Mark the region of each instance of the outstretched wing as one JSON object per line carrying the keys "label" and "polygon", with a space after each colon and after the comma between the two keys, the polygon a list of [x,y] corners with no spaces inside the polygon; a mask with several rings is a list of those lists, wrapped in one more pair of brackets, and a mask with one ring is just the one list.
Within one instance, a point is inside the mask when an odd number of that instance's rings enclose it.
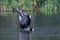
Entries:
{"label": "outstretched wing", "polygon": [[11,8],[19,14],[17,15],[21,15],[19,16],[23,17],[22,10],[17,10],[16,8],[12,7]]}

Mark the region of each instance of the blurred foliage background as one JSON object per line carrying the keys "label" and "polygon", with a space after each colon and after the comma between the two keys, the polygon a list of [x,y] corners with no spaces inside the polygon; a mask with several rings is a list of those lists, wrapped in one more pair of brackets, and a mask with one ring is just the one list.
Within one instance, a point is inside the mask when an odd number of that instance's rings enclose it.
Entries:
{"label": "blurred foliage background", "polygon": [[[59,9],[60,11],[60,0],[0,0],[0,10],[5,12],[10,11],[12,11],[11,6],[22,9],[27,10],[29,13],[30,11],[30,15],[31,13],[36,14],[41,13],[44,15],[50,15],[60,13]],[[2,12],[1,13],[2,15]],[[34,12],[35,13],[33,13],[33,12]]]}

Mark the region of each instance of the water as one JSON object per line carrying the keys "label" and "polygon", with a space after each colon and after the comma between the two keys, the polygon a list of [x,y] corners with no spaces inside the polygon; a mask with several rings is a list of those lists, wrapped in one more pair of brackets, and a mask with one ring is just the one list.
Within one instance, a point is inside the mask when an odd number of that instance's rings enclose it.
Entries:
{"label": "water", "polygon": [[[47,16],[41,15],[35,15],[33,21],[32,19],[32,24],[34,25],[30,25],[33,26],[35,28],[35,32],[31,34],[33,35],[32,36],[31,39],[34,40],[60,40],[60,15]],[[19,29],[18,24],[18,19],[17,21],[18,17],[16,16],[0,16],[0,40],[18,40],[19,36],[18,38],[18,27]],[[33,23],[34,21],[34,24]]]}
{"label": "water", "polygon": [[35,17],[35,30],[32,40],[60,40],[60,18],[59,20],[60,16],[59,15],[47,16],[48,15],[43,16],[45,15],[39,15]]}

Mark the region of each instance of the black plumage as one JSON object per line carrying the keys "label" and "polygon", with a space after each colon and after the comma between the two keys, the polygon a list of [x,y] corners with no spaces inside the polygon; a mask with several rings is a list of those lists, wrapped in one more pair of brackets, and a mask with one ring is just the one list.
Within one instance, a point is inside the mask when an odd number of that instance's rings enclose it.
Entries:
{"label": "black plumage", "polygon": [[[24,11],[26,10],[18,10],[12,7],[11,8],[15,11],[16,11],[19,16],[19,20],[20,26],[22,29],[26,28],[30,25],[31,21],[30,17],[28,16],[30,15],[26,15],[28,14]],[[21,18],[21,19],[20,20],[20,18]]]}

